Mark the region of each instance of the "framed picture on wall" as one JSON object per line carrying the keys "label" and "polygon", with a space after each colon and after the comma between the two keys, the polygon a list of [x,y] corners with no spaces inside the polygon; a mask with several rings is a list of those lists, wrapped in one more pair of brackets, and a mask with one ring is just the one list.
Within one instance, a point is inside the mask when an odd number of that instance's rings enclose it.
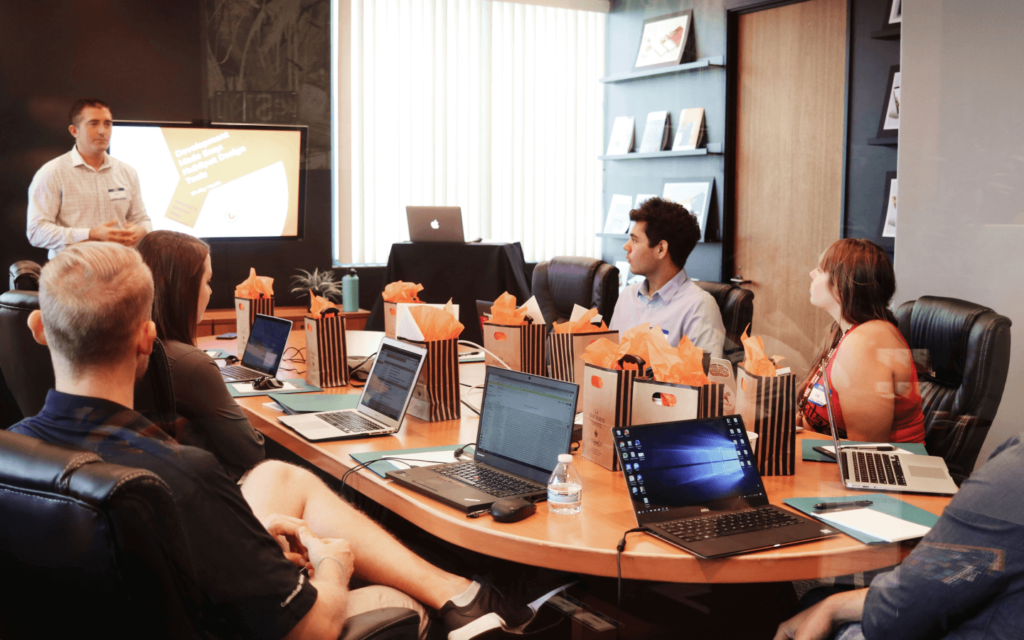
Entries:
{"label": "framed picture on wall", "polygon": [[638,70],[677,65],[691,60],[694,54],[693,37],[693,9],[645,20],[634,69]]}
{"label": "framed picture on wall", "polygon": [[704,239],[710,206],[713,195],[714,177],[702,177],[700,178],[666,179],[664,183],[662,198],[680,204],[697,217],[701,233],[701,243]]}
{"label": "framed picture on wall", "polygon": [[899,131],[900,107],[900,65],[895,65],[890,68],[885,102],[880,120],[877,137],[882,138],[893,138],[898,137]]}
{"label": "framed picture on wall", "polygon": [[898,187],[897,172],[891,171],[886,173],[885,184],[885,200],[883,204],[881,218],[881,224],[879,235],[884,238],[896,238],[897,200]]}
{"label": "framed picture on wall", "polygon": [[890,25],[901,24],[901,10],[902,0],[890,0],[890,9],[888,23]]}

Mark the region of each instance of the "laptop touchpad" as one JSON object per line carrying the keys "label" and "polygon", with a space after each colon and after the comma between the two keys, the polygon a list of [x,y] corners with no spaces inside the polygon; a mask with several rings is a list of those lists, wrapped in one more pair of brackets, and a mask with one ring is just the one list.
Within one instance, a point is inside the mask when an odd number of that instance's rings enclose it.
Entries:
{"label": "laptop touchpad", "polygon": [[913,477],[917,477],[935,479],[946,479],[947,475],[943,469],[938,468],[910,465],[908,463],[908,472]]}

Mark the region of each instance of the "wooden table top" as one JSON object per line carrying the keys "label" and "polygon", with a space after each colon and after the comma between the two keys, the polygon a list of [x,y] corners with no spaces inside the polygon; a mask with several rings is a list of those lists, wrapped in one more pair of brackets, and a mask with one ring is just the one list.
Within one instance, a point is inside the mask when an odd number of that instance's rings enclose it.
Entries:
{"label": "wooden table top", "polygon": [[[397,485],[365,469],[349,476],[348,485],[430,533],[463,547],[485,554],[537,566],[601,576],[616,576],[616,546],[624,531],[637,526],[621,472],[610,472],[576,453],[573,461],[583,481],[583,505],[581,513],[571,516],[551,514],[542,502],[535,515],[521,522],[509,524],[496,523],[487,516],[470,520],[461,512]],[[913,549],[913,543],[866,545],[843,534],[833,538],[715,560],[703,560],[649,535],[632,533],[622,556],[622,577],[633,579],[695,583],[735,583],[790,581],[851,574],[896,565]],[[408,416],[396,435],[339,442],[311,444],[277,421],[281,413],[263,407],[266,396],[252,396],[238,399],[257,430],[338,479],[356,463],[348,454],[475,442],[479,418],[464,407],[462,420],[428,423]],[[856,495],[842,487],[835,464],[801,461],[798,448],[796,475],[762,478],[771,504],[782,506],[784,498]],[[899,498],[939,515],[951,498],[904,494]],[[461,365],[462,382],[482,382],[483,365]],[[303,347],[305,341],[303,331],[293,331],[288,346]],[[225,348],[225,343],[201,337],[201,348]],[[479,406],[479,390],[465,397],[473,406]],[[360,390],[348,387],[326,390],[330,393],[354,393]],[[820,438],[819,434],[799,434],[797,439]]]}

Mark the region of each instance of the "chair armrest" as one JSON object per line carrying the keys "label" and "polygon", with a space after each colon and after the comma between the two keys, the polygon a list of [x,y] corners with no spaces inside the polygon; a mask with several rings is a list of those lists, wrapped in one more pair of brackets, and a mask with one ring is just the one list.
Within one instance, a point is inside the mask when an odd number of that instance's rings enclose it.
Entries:
{"label": "chair armrest", "polygon": [[408,608],[390,607],[367,612],[349,618],[346,622],[339,640],[417,640],[420,620],[417,612]]}

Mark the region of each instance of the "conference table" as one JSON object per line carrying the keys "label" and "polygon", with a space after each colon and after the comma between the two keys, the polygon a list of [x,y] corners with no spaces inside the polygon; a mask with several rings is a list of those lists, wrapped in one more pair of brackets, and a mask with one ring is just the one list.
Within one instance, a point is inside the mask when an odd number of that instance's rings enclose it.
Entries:
{"label": "conference table", "polygon": [[[535,515],[516,523],[496,523],[489,517],[467,518],[462,512],[397,485],[365,469],[348,476],[348,486],[435,536],[472,551],[521,563],[570,572],[609,577],[617,576],[616,547],[624,532],[636,524],[622,473],[609,471],[576,453],[573,461],[583,480],[583,506],[579,515],[552,515],[541,502]],[[712,560],[700,559],[648,534],[631,534],[621,560],[622,577],[630,579],[690,583],[750,583],[792,581],[851,574],[896,565],[913,549],[914,542],[867,545],[845,535],[758,552]],[[349,455],[355,453],[471,443],[476,440],[478,417],[463,406],[461,420],[428,423],[407,415],[399,433],[388,436],[312,444],[276,420],[282,413],[263,406],[269,399],[264,395],[238,398],[254,429],[337,479],[357,463]],[[782,506],[784,498],[857,495],[841,486],[836,464],[800,460],[798,454],[795,475],[763,477],[770,503]],[[903,494],[898,498],[936,514],[941,514],[950,497]],[[484,364],[461,364],[460,375],[463,383],[476,384],[483,381]],[[206,337],[198,339],[200,348],[232,350],[235,344]],[[304,331],[292,331],[288,346],[305,347]],[[480,390],[467,394],[463,386],[463,399],[478,408]],[[360,393],[359,387],[328,388],[325,393]],[[798,453],[801,439],[823,437],[816,434],[798,433]],[[281,371],[281,379],[297,375]]]}

